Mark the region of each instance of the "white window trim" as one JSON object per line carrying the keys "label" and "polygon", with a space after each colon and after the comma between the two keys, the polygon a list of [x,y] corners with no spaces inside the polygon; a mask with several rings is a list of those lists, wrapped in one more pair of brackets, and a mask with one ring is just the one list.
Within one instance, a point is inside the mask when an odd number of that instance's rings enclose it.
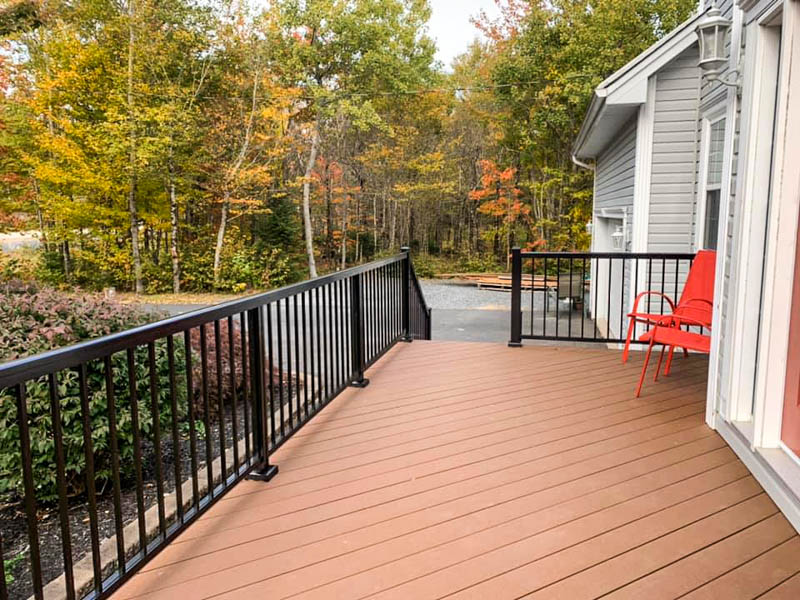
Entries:
{"label": "white window trim", "polygon": [[[720,226],[725,213],[722,209],[725,205],[724,188],[729,187],[725,185],[725,165],[730,161],[731,157],[728,153],[728,136],[731,129],[727,120],[728,114],[727,106],[717,107],[702,117],[701,148],[701,171],[699,191],[696,205],[695,222],[695,235],[694,244],[697,249],[704,248],[704,242],[706,235],[706,219],[707,197],[709,191],[717,188],[720,192],[720,202],[718,220]],[[723,120],[726,120],[724,136],[723,173],[720,183],[710,187],[708,181],[708,164],[710,156],[710,141],[711,127]],[[718,249],[722,240],[718,236],[717,245]]]}

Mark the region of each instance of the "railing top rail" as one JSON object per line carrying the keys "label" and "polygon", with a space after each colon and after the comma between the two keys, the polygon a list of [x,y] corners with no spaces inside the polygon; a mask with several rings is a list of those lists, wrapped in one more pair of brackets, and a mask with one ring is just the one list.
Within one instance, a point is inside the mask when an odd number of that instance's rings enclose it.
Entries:
{"label": "railing top rail", "polygon": [[417,296],[420,303],[424,311],[428,312],[429,308],[425,298],[420,285],[419,281],[412,264],[410,268],[411,277],[412,281],[417,292],[418,292]]}
{"label": "railing top rail", "polygon": [[8,388],[55,371],[69,368],[171,335],[278,301],[313,289],[403,260],[408,254],[403,253],[267,292],[204,308],[84,342],[0,364],[0,388]]}
{"label": "railing top rail", "polygon": [[696,256],[696,253],[667,253],[647,252],[639,253],[617,252],[521,252],[522,259],[561,258],[573,259],[590,258],[636,259],[678,260],[690,259]]}

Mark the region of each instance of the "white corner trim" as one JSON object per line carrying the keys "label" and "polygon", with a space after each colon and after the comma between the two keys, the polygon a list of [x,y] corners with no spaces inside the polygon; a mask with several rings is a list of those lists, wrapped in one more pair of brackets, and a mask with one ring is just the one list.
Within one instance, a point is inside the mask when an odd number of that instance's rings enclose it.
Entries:
{"label": "white corner trim", "polygon": [[646,252],[648,248],[649,221],[652,169],[656,89],[657,74],[648,79],[647,100],[639,109],[636,140],[633,213],[632,242],[632,252]]}
{"label": "white corner trim", "polygon": [[[709,361],[710,365],[708,381],[706,415],[709,425],[714,426],[718,409],[718,398],[727,396],[728,389],[719,389],[718,384],[722,378],[718,376],[722,372],[730,372],[720,360],[720,348],[723,327],[726,331],[725,339],[730,342],[730,322],[722,324],[722,304],[725,287],[725,271],[728,249],[728,239],[730,226],[731,180],[733,168],[737,111],[739,103],[735,89],[728,87],[726,92],[725,113],[725,132],[723,160],[722,183],[720,194],[720,210],[717,243],[716,271],[712,320],[712,340]],[[730,62],[738,65],[741,42],[743,12],[739,9],[734,7]],[[704,186],[699,189],[698,207],[705,206],[705,175],[702,180]],[[698,232],[705,227],[704,211],[698,223]],[[731,365],[731,347],[724,355],[723,360]],[[703,239],[698,238],[698,249]]]}
{"label": "white corner trim", "polygon": [[800,480],[800,467],[781,449],[753,449],[748,440],[743,437],[734,426],[721,419],[717,419],[717,431],[745,465],[795,529],[800,533],[800,498],[791,486]]}

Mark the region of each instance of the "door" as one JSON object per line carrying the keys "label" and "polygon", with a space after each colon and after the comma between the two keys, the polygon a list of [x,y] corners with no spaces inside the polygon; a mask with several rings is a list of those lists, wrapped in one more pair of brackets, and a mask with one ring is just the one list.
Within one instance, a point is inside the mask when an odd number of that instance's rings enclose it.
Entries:
{"label": "door", "polygon": [[798,234],[795,252],[794,280],[792,291],[792,303],[787,361],[787,367],[784,402],[781,436],[782,443],[796,455],[800,457],[800,227],[798,227]]}

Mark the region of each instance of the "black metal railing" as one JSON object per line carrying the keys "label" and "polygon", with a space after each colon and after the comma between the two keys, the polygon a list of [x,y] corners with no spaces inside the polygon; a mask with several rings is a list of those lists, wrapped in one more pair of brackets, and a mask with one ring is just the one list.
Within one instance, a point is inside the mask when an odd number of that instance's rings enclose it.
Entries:
{"label": "black metal railing", "polygon": [[[523,252],[515,248],[512,253],[512,281],[510,345],[518,347],[523,339],[609,343],[625,342],[628,328],[628,315],[638,294],[644,291],[658,291],[678,301],[695,255],[687,253],[557,253]],[[671,308],[664,296],[649,296],[641,300],[639,310],[649,313],[668,314]],[[637,343],[639,330],[632,340]]]}
{"label": "black metal railing", "polygon": [[[1,425],[18,430],[18,474],[0,463],[0,477],[14,478],[26,528],[28,591],[38,598],[64,592],[67,598],[107,596],[243,477],[269,480],[277,470],[268,457],[349,385],[365,386],[365,370],[400,340],[429,339],[430,317],[407,251],[399,255],[273,291],[194,312],[88,342],[0,365],[0,402],[14,403],[17,420]],[[46,535],[59,535],[61,559],[55,567],[45,561],[40,550],[41,511],[49,508],[59,526]],[[0,538],[0,600],[10,596],[3,571],[10,541]],[[75,528],[84,526],[87,552],[75,543]]]}
{"label": "black metal railing", "polygon": [[409,329],[412,339],[431,339],[431,331],[432,321],[431,310],[427,305],[426,301],[412,264],[409,270],[409,275],[411,279],[409,287],[409,316],[410,320]]}

